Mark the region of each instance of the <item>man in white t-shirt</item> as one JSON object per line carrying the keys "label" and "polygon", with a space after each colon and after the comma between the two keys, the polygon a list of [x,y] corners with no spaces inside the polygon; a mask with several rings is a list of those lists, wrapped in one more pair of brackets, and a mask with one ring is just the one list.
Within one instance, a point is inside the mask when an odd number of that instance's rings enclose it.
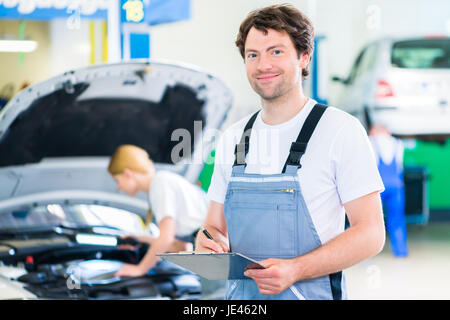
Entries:
{"label": "man in white t-shirt", "polygon": [[[303,93],[302,78],[308,75],[307,67],[313,51],[313,27],[305,15],[290,5],[275,5],[251,12],[241,25],[236,43],[244,60],[249,82],[261,99],[261,111],[240,120],[225,131],[217,144],[214,172],[208,194],[210,205],[204,226],[212,236],[212,241],[199,232],[196,242],[196,250],[231,251],[242,253],[260,261],[265,269],[245,271],[247,279],[228,282],[227,299],[342,299],[347,298],[342,270],[376,254],[384,247],[385,233],[380,196],[383,186],[366,132],[357,119],[338,109],[317,104]],[[346,212],[351,226],[344,230]]]}
{"label": "man in white t-shirt", "polygon": [[137,265],[131,264],[126,264],[117,272],[116,276],[140,276],[145,274],[156,265],[159,260],[157,254],[168,252],[177,252],[181,250],[191,250],[196,234],[203,222],[207,212],[207,198],[205,192],[199,187],[189,182],[179,175],[169,171],[155,170],[153,163],[145,150],[133,145],[120,145],[112,156],[108,168],[109,172],[117,183],[118,189],[123,191],[129,195],[133,196],[140,191],[147,193],[150,207],[146,223],[148,228],[154,216],[159,228],[159,234],[155,236],[149,234],[145,235],[135,236],[139,241],[150,244],[150,248],[142,259]]}

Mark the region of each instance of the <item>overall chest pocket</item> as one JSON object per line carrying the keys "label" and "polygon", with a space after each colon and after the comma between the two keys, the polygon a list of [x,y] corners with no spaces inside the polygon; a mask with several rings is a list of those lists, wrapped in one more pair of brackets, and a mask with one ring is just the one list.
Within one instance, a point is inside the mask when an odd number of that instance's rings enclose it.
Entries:
{"label": "overall chest pocket", "polygon": [[[278,201],[277,196],[272,194],[268,194],[262,198],[256,198],[250,194],[244,198],[241,193],[239,197],[231,197],[229,204],[226,208],[227,223],[229,227],[228,231],[232,245],[233,251],[240,252],[256,259],[265,259],[270,257],[279,258],[287,258],[296,256],[297,246],[297,206],[292,199],[288,200]],[[242,201],[246,198],[247,201]]]}

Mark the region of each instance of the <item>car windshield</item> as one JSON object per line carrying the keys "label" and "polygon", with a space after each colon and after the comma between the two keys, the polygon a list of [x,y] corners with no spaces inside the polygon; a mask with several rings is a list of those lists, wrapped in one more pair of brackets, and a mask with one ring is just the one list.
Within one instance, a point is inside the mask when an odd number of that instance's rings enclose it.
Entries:
{"label": "car windshield", "polygon": [[142,231],[142,219],[134,213],[116,208],[98,205],[83,205],[79,204],[73,205],[68,205],[50,204],[43,206],[36,206],[31,209],[0,213],[0,230],[17,230],[56,226],[62,225],[79,226],[101,226],[114,227],[132,233]]}
{"label": "car windshield", "polygon": [[417,40],[399,41],[395,43],[392,48],[391,61],[392,66],[401,68],[414,69],[443,69],[450,68],[450,38],[443,38],[441,39],[423,39]]}

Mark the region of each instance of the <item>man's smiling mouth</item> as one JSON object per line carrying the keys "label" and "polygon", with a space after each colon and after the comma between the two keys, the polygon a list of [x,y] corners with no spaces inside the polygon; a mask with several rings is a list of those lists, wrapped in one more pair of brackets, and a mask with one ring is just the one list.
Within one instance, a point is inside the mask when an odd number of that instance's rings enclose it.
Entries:
{"label": "man's smiling mouth", "polygon": [[280,75],[281,74],[268,74],[266,75],[260,75],[255,78],[259,81],[268,81],[273,79]]}

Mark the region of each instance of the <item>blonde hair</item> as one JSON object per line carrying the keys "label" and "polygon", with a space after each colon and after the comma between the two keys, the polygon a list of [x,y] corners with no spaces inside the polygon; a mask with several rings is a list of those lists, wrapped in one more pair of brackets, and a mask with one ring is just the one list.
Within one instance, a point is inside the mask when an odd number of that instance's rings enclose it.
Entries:
{"label": "blonde hair", "polygon": [[[120,145],[115,151],[111,157],[110,162],[108,166],[108,172],[112,175],[120,174],[124,172],[125,168],[127,168],[133,171],[146,174],[150,172],[150,171],[153,166],[153,162],[150,158],[146,150],[136,146],[132,145]],[[152,221],[152,211],[153,210],[149,209],[144,223],[146,228]]]}
{"label": "blonde hair", "polygon": [[110,162],[108,168],[108,172],[112,175],[120,174],[124,172],[125,168],[127,168],[133,171],[141,173],[148,173],[153,166],[153,163],[148,154],[147,151],[139,147],[132,145],[120,145],[115,151],[111,157]]}

